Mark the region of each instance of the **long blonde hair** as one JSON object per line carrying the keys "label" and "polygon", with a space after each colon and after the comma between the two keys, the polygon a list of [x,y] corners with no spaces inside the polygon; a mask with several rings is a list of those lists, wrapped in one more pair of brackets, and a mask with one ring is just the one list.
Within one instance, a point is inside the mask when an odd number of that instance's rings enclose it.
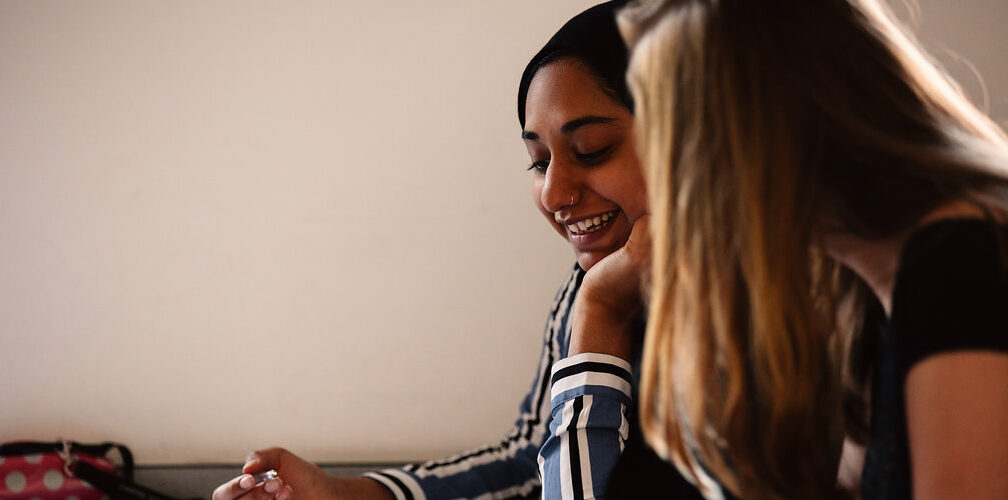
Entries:
{"label": "long blonde hair", "polygon": [[860,325],[867,295],[864,283],[825,254],[818,240],[826,232],[841,231],[871,239],[890,237],[908,229],[927,212],[947,200],[966,199],[1001,213],[1008,209],[1008,141],[1002,131],[972,105],[878,0],[660,0],[633,4],[619,15],[620,26],[632,54],[628,79],[636,104],[637,136],[652,212],[653,272],[651,305],[643,363],[641,418],[647,442],[699,483],[708,471],[733,493],[745,498],[828,498],[835,489],[841,439],[866,425],[851,401],[863,403],[870,357],[858,350]]}

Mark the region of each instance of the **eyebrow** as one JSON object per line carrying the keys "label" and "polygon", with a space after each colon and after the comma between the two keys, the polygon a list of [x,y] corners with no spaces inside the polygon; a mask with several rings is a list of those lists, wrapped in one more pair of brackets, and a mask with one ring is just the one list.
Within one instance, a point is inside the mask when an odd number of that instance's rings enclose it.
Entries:
{"label": "eyebrow", "polygon": [[[560,131],[565,134],[569,134],[582,127],[595,124],[608,125],[614,123],[617,119],[608,117],[593,115],[588,115],[568,121],[561,126]],[[521,134],[522,139],[529,140],[539,140],[539,135],[535,132],[523,130]]]}

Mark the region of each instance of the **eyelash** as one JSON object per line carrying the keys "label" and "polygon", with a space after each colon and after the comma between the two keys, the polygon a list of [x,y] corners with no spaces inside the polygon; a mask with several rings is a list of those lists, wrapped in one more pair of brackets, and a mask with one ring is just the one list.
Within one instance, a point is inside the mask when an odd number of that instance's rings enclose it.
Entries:
{"label": "eyelash", "polygon": [[[590,166],[600,164],[606,159],[606,155],[611,152],[614,146],[610,145],[594,152],[579,154],[574,154],[578,161]],[[540,160],[532,163],[527,170],[541,173],[545,172],[549,164],[549,160]]]}
{"label": "eyelash", "polygon": [[534,162],[528,167],[527,171],[536,171],[537,173],[541,173],[545,172],[546,168],[548,167],[549,161],[547,160],[540,161]]}
{"label": "eyelash", "polygon": [[612,144],[596,151],[582,154],[575,154],[576,158],[583,163],[590,165],[598,164],[605,160],[609,152],[613,149]]}

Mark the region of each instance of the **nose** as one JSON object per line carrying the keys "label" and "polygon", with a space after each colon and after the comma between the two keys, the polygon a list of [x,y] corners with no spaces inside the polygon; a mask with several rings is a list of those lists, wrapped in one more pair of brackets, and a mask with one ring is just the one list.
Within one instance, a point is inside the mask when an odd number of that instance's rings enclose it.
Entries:
{"label": "nose", "polygon": [[554,214],[562,209],[574,205],[580,197],[581,189],[581,182],[577,170],[561,161],[553,160],[548,166],[540,196],[540,201],[543,207]]}

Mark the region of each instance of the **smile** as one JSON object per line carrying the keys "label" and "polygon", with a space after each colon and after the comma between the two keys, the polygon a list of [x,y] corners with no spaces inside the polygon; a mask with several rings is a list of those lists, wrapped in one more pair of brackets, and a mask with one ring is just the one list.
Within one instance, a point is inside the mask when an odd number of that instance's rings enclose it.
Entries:
{"label": "smile", "polygon": [[566,225],[566,227],[572,235],[578,235],[590,233],[600,230],[609,224],[619,212],[619,210],[614,210],[597,216]]}

